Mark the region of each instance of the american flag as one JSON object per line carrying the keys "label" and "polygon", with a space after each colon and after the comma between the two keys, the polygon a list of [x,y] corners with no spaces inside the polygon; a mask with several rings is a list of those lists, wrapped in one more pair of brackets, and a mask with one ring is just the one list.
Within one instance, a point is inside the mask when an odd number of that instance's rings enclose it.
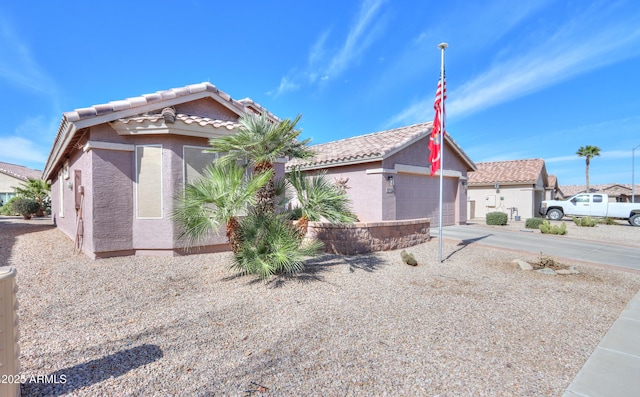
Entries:
{"label": "american flag", "polygon": [[444,138],[445,131],[444,124],[444,101],[446,98],[446,81],[443,74],[438,82],[435,101],[434,104],[435,114],[432,131],[428,147],[430,151],[429,158],[431,165],[431,176],[434,176],[441,166],[440,152],[441,142],[440,132],[442,128],[442,138]]}

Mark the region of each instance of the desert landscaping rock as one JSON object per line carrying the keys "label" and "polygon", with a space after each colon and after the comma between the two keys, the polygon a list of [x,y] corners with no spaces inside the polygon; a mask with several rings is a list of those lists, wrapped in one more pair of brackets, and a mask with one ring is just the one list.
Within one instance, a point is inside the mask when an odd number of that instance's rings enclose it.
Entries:
{"label": "desert landscaping rock", "polygon": [[[574,263],[580,274],[574,277],[545,277],[513,267],[514,253],[448,241],[443,242],[444,263],[439,263],[437,239],[410,248],[420,266],[403,265],[399,251],[353,256],[326,255],[308,262],[305,272],[293,277],[275,277],[266,284],[253,277],[237,277],[228,269],[229,253],[193,255],[180,257],[121,257],[93,261],[73,253],[73,241],[51,226],[33,226],[34,221],[0,219],[0,252],[3,263],[17,268],[22,376],[65,376],[66,383],[25,382],[22,386],[22,396],[56,395],[79,396],[226,396],[271,395],[275,396],[330,395],[549,396],[562,394],[640,285],[640,274]],[[521,255],[521,260],[534,263],[537,255]]]}
{"label": "desert landscaping rock", "polygon": [[516,259],[511,262],[517,264],[520,270],[524,270],[526,271],[533,270],[533,266],[527,262],[524,261],[519,259]]}
{"label": "desert landscaping rock", "polygon": [[535,270],[535,272],[547,275],[551,275],[555,276],[557,274],[556,271],[550,268],[541,268],[543,269],[539,269]]}

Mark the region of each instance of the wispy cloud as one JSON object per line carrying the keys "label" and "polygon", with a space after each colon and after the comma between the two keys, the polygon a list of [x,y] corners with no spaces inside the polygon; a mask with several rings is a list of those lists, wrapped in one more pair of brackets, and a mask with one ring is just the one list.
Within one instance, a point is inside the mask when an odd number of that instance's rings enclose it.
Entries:
{"label": "wispy cloud", "polygon": [[[564,25],[545,35],[544,29],[550,29],[546,25],[530,35],[536,37],[540,43],[523,52],[518,51],[517,43],[507,51],[497,52],[489,68],[455,90],[450,90],[447,111],[449,116],[461,117],[523,96],[543,89],[581,74],[640,55],[640,21],[637,14],[624,15],[614,4],[605,6],[594,6],[585,10]],[[396,123],[410,124],[430,118],[433,112],[428,105],[434,98],[427,97],[412,102],[390,119],[389,124]],[[486,20],[481,15],[477,20]],[[524,19],[525,13],[519,19]]]}
{"label": "wispy cloud", "polygon": [[48,96],[52,101],[56,101],[57,88],[55,83],[41,67],[32,53],[29,47],[13,29],[9,21],[4,18],[0,14],[0,50],[3,55],[0,59],[0,78],[11,84]]}
{"label": "wispy cloud", "polygon": [[503,60],[474,79],[464,84],[462,88],[451,93],[452,99],[449,104],[448,111],[450,115],[466,115],[548,87],[588,71],[621,61],[640,54],[640,25],[636,17],[622,20],[606,15],[599,9],[591,9],[559,29],[545,42],[522,55]]}
{"label": "wispy cloud", "polygon": [[40,145],[33,141],[21,137],[13,136],[8,137],[0,137],[0,158],[4,161],[11,163],[29,166],[38,169],[42,169],[45,161],[46,161],[49,151],[47,147]]}
{"label": "wispy cloud", "polygon": [[364,0],[343,42],[332,49],[328,47],[332,31],[328,30],[322,33],[311,48],[306,67],[302,70],[294,69],[281,79],[280,87],[269,93],[276,96],[296,90],[306,84],[319,84],[339,77],[360,60],[363,55],[381,34],[384,29],[385,25],[381,16],[381,9],[386,0]]}

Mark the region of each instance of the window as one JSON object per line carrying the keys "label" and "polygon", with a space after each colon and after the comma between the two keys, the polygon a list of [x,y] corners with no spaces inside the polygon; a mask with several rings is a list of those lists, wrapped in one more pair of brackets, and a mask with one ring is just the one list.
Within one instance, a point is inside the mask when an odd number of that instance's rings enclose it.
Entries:
{"label": "window", "polygon": [[214,161],[217,157],[217,153],[204,152],[208,147],[189,146],[185,145],[183,148],[183,172],[184,182],[188,183],[192,182],[203,175],[204,169]]}
{"label": "window", "polygon": [[603,196],[601,195],[594,195],[593,198],[593,202],[595,203],[599,203],[603,202]]}
{"label": "window", "polygon": [[136,212],[138,218],[147,219],[161,219],[163,215],[162,184],[162,145],[140,145],[136,147]]}
{"label": "window", "polygon": [[588,203],[589,201],[589,196],[583,195],[579,195],[574,198],[573,201],[579,203]]}
{"label": "window", "polygon": [[58,176],[58,199],[59,215],[62,219],[64,216],[64,189],[65,185],[64,178],[64,170],[60,170]]}

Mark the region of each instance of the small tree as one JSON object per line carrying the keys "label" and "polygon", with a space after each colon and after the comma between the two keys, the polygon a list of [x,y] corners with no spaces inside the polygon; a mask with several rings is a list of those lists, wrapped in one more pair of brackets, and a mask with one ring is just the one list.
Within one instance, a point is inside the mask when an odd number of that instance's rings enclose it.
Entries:
{"label": "small tree", "polygon": [[287,174],[287,180],[295,190],[297,199],[300,207],[301,216],[298,220],[298,226],[301,236],[306,235],[309,220],[310,221],[319,221],[324,218],[331,223],[351,223],[357,220],[356,215],[351,212],[350,205],[350,200],[345,188],[336,184],[331,183],[326,176],[326,171],[321,172],[311,176],[306,176],[298,169],[295,168]]}
{"label": "small tree", "polygon": [[590,192],[589,173],[590,161],[593,157],[600,156],[600,148],[597,146],[586,145],[588,146],[581,146],[576,153],[580,157],[586,157],[586,192],[588,193]]}
{"label": "small tree", "polygon": [[50,183],[44,181],[40,179],[28,178],[27,182],[22,183],[20,186],[14,188],[17,195],[28,199],[34,200],[38,203],[39,207],[36,212],[36,216],[44,216],[46,203],[49,199]]}
{"label": "small tree", "polygon": [[[239,119],[240,127],[238,132],[231,135],[210,139],[211,152],[226,153],[218,160],[224,163],[242,161],[247,161],[253,168],[256,175],[274,170],[274,162],[280,158],[302,158],[309,157],[312,153],[307,146],[311,139],[298,140],[301,130],[296,130],[296,125],[301,116],[297,117],[293,120],[288,119],[276,122],[269,119],[264,115],[260,116],[252,113],[245,113]],[[261,212],[274,212],[276,195],[274,173],[268,183],[263,186],[257,194],[256,211]]]}
{"label": "small tree", "polygon": [[32,215],[33,214],[38,212],[40,208],[40,204],[36,201],[32,199],[20,197],[18,199],[12,202],[13,211],[22,215],[24,219],[31,219]]}
{"label": "small tree", "polygon": [[256,193],[272,178],[273,170],[254,176],[247,176],[244,168],[239,166],[235,163],[221,163],[216,161],[206,168],[202,177],[184,186],[184,192],[179,191],[172,217],[176,222],[180,231],[179,238],[185,238],[193,245],[200,243],[204,238],[216,232],[223,223],[226,227],[226,235],[234,253],[238,251],[237,231],[239,224],[237,217],[247,212],[248,206],[256,203]]}

